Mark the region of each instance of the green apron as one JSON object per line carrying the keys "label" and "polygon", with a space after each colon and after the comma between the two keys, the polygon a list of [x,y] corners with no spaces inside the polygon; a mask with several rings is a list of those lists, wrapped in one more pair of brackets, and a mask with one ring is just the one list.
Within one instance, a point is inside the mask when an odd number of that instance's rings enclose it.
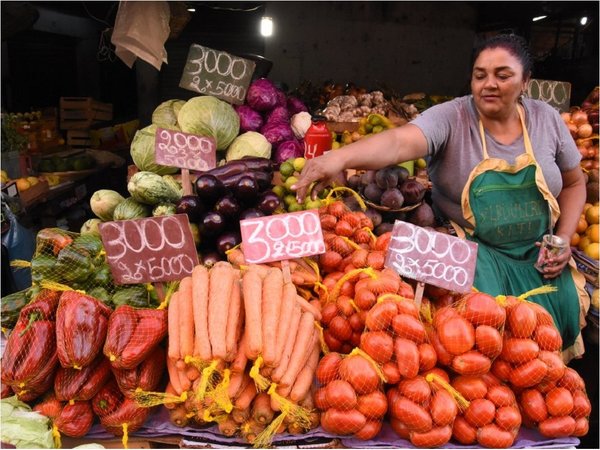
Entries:
{"label": "green apron", "polygon": [[579,294],[569,269],[564,270],[560,276],[548,281],[534,267],[539,250],[535,243],[542,240],[542,236],[549,231],[550,213],[558,217],[558,203],[549,190],[534,156],[521,109],[518,109],[522,126],[525,152],[517,157],[514,166],[504,160],[488,156],[483,125],[479,120],[484,160],[474,168],[462,193],[462,208],[464,216],[474,229],[467,231],[467,238],[478,243],[478,250],[474,286],[477,290],[493,295],[509,295],[518,296],[530,290],[549,284],[557,287],[557,292],[533,296],[529,299],[543,306],[552,314],[563,340],[563,349],[573,346],[580,333],[580,313]]}

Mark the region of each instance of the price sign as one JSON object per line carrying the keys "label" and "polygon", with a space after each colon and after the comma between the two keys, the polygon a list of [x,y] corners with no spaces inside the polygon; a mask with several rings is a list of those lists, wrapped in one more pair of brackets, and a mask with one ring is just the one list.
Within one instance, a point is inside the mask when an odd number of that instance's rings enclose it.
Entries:
{"label": "price sign", "polygon": [[179,131],[157,128],[155,142],[155,160],[157,164],[199,171],[206,171],[216,167],[216,143],[213,137],[200,136]]}
{"label": "price sign", "polygon": [[99,229],[113,277],[118,284],[132,284],[178,280],[192,273],[193,269],[198,263],[198,257],[188,218],[184,213],[175,215],[101,223]]}
{"label": "price sign", "polygon": [[234,104],[240,105],[244,103],[248,87],[255,69],[255,62],[235,56],[223,51],[218,51],[193,43],[190,48],[179,86],[186,89],[206,95],[211,95]]}
{"label": "price sign", "polygon": [[317,209],[304,211],[250,219],[240,221],[242,241],[242,248],[246,262],[256,264],[290,259],[325,253],[325,248],[320,221]]}
{"label": "price sign", "polygon": [[477,253],[477,243],[465,240],[446,234],[416,226],[402,221],[395,221],[392,236],[386,256],[385,266],[393,269],[402,276],[457,292],[461,293],[470,292],[473,283]]}

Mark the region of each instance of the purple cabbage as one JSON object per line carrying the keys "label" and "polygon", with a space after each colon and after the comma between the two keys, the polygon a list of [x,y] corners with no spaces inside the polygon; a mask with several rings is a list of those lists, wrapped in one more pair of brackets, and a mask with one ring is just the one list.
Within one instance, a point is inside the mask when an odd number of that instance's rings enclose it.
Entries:
{"label": "purple cabbage", "polygon": [[265,78],[260,78],[251,83],[248,89],[246,97],[246,104],[256,111],[269,111],[275,107],[279,101],[278,96],[278,90],[272,82]]}
{"label": "purple cabbage", "polygon": [[287,98],[285,94],[282,90],[278,89],[277,90],[277,105],[275,106],[286,106],[287,102]]}
{"label": "purple cabbage", "polygon": [[300,141],[294,139],[281,142],[277,147],[274,153],[274,159],[277,164],[280,164],[290,158],[300,157],[304,156],[304,147]]}
{"label": "purple cabbage", "polygon": [[266,123],[277,121],[282,122],[289,122],[290,116],[288,109],[284,106],[276,106],[275,108],[266,114]]}
{"label": "purple cabbage", "polygon": [[290,113],[290,117],[300,112],[308,112],[308,109],[304,103],[298,98],[293,96],[289,96],[287,99],[287,107]]}
{"label": "purple cabbage", "polygon": [[279,144],[284,141],[291,140],[295,138],[292,128],[288,122],[267,122],[262,128],[260,132],[273,146],[277,146]]}
{"label": "purple cabbage", "polygon": [[254,110],[250,107],[246,105],[241,105],[234,107],[239,117],[240,121],[240,132],[253,131],[259,131],[263,124],[263,119],[260,113]]}

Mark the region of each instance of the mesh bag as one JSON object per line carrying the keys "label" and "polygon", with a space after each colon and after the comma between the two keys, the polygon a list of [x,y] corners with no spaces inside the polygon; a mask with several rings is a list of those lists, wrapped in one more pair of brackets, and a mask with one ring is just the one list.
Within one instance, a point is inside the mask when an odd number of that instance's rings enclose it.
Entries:
{"label": "mesh bag", "polygon": [[58,364],[56,330],[57,322],[57,311],[60,293],[48,290],[43,291],[30,303],[21,310],[15,325],[8,337],[2,358],[2,371],[1,378],[3,383],[11,388],[21,401],[32,401],[43,394],[52,387],[55,372]]}
{"label": "mesh bag", "polygon": [[506,318],[506,311],[494,297],[484,293],[477,292],[464,295],[452,305],[436,309],[433,315],[432,327],[428,328],[429,339],[435,349],[439,363],[443,366],[449,367],[459,375],[482,375],[489,371],[493,360],[498,357],[502,349],[502,335]]}
{"label": "mesh bag", "polygon": [[379,432],[388,409],[388,401],[383,389],[383,381],[384,377],[379,366],[370,357],[360,350],[356,349],[346,356],[332,351],[324,356],[319,362],[316,373],[316,379],[319,385],[314,396],[315,405],[321,412],[321,425],[324,430],[331,433],[343,436],[351,435],[356,438],[366,440],[374,438]]}
{"label": "mesh bag", "polygon": [[92,427],[94,420],[94,415],[90,401],[73,401],[67,402],[59,401],[51,390],[33,407],[33,410],[49,418],[52,424],[52,433],[56,449],[61,447],[61,433],[70,437],[79,438],[85,436]]}
{"label": "mesh bag", "polygon": [[464,445],[478,444],[484,447],[493,448],[508,448],[512,446],[521,426],[521,414],[514,394],[510,387],[501,383],[494,375],[487,374],[482,376],[464,375],[457,376],[452,381],[452,387],[461,394],[466,401],[462,406],[460,413],[454,422],[452,436],[458,442]]}
{"label": "mesh bag", "polygon": [[58,401],[84,401],[91,400],[102,387],[111,378],[111,370],[109,361],[100,354],[92,363],[80,369],[59,367],[54,382],[54,392]]}

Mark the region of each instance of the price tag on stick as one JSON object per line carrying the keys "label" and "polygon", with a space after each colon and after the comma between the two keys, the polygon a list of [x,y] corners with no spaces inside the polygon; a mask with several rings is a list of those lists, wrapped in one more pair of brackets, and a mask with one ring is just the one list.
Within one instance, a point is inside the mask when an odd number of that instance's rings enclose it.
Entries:
{"label": "price tag on stick", "polygon": [[118,284],[134,284],[150,282],[159,282],[179,280],[186,276],[191,275],[193,269],[198,263],[198,257],[188,218],[184,213],[175,215],[145,218],[136,220],[114,221],[99,224],[99,230],[114,280]]}
{"label": "price tag on stick", "polygon": [[307,210],[297,212],[250,219],[240,221],[242,241],[242,249],[246,262],[250,264],[258,264],[276,261],[280,261],[325,253],[325,247],[318,210]]}
{"label": "price tag on stick", "polygon": [[[460,293],[470,292],[473,283],[477,256],[477,244],[473,242],[401,221],[396,221],[393,228],[392,235],[386,257],[385,266],[393,269],[402,276]],[[422,286],[416,288],[422,297]]]}

